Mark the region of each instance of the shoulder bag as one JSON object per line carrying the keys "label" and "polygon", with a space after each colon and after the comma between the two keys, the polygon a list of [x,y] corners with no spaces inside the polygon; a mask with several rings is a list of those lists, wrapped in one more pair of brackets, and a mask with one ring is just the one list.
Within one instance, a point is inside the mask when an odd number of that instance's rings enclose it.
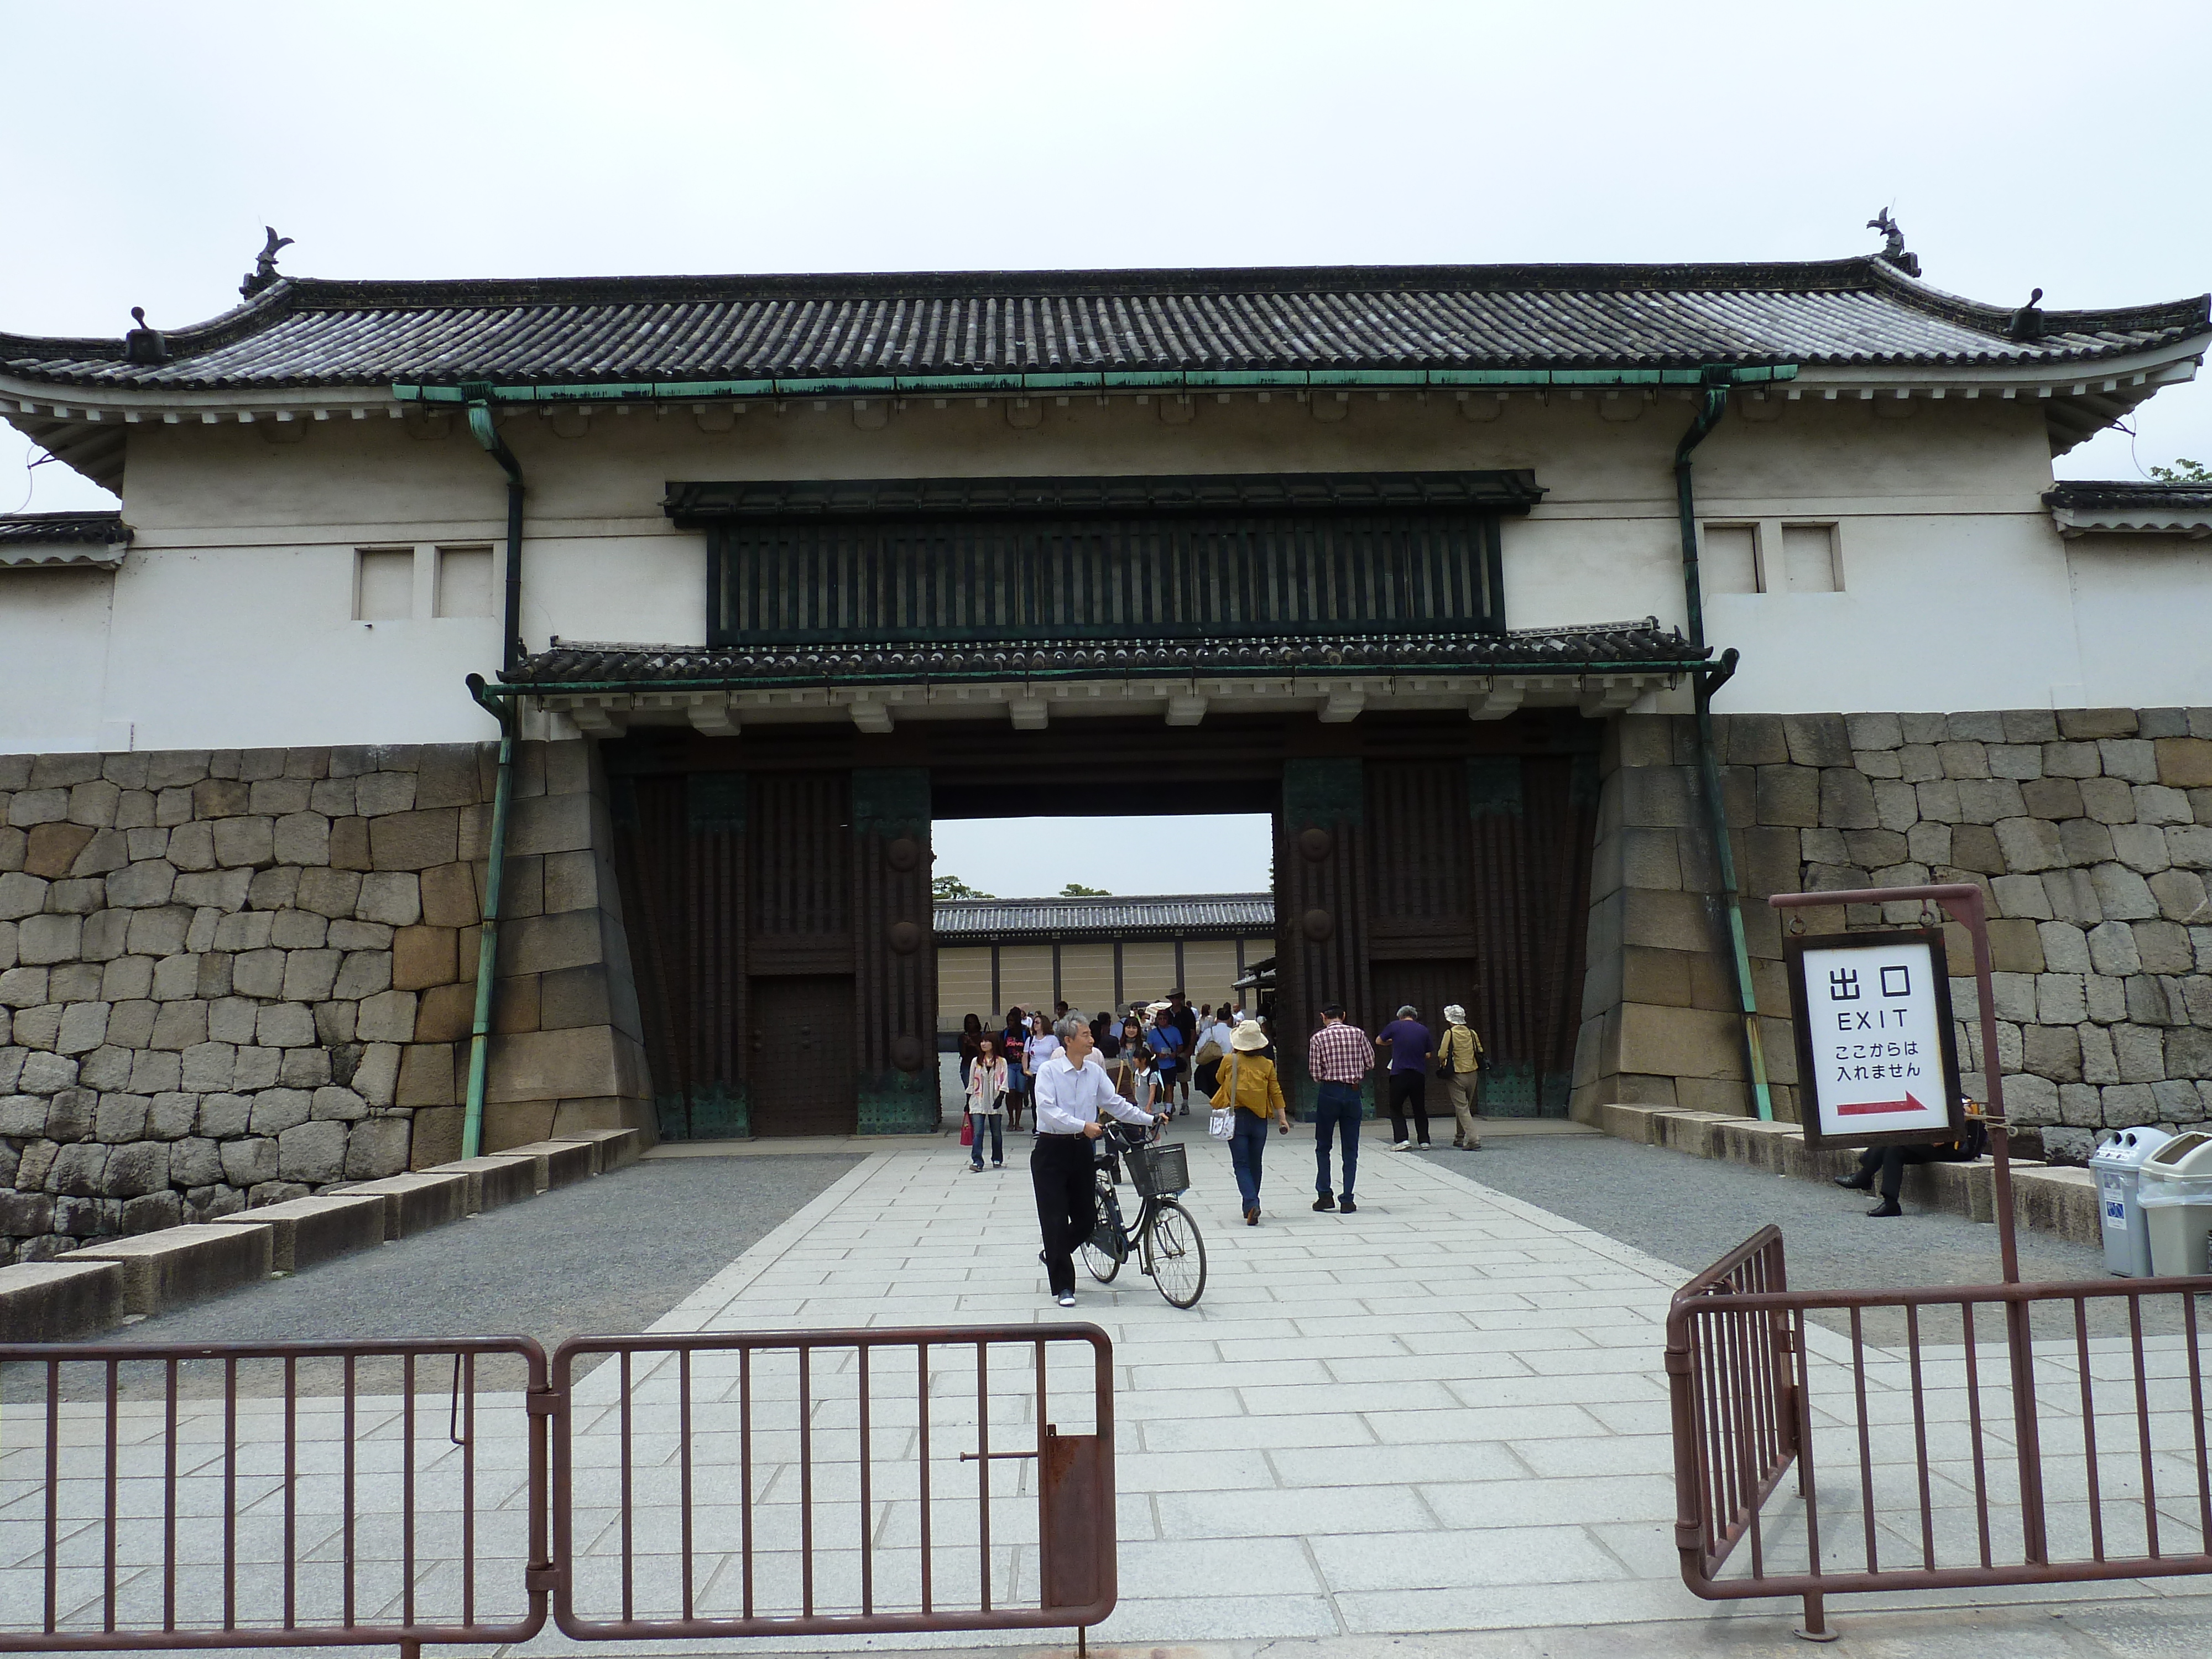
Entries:
{"label": "shoulder bag", "polygon": [[1209,1133],[1217,1139],[1226,1141],[1232,1138],[1235,1131],[1238,1079],[1241,1067],[1241,1053],[1231,1056],[1231,1069],[1229,1087],[1230,1106],[1213,1108],[1209,1117]]}

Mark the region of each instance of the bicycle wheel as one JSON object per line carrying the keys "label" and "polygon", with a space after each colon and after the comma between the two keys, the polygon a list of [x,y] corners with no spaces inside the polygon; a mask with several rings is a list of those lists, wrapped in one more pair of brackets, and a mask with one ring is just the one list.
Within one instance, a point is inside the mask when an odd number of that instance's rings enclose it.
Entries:
{"label": "bicycle wheel", "polygon": [[1100,1283],[1110,1282],[1117,1274],[1126,1250],[1118,1225],[1109,1212],[1103,1194],[1095,1196],[1094,1224],[1091,1235],[1083,1242],[1079,1253],[1088,1272]]}
{"label": "bicycle wheel", "polygon": [[1177,1308],[1190,1308],[1200,1298],[1206,1279],[1206,1260],[1203,1242],[1194,1219],[1180,1203],[1171,1199],[1158,1200],[1145,1237],[1146,1266],[1164,1298]]}

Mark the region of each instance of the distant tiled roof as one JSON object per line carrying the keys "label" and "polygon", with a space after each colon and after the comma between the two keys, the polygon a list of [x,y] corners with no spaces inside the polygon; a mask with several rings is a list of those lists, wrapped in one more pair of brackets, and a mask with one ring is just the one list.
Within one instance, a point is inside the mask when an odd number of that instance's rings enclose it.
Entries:
{"label": "distant tiled roof", "polygon": [[112,566],[119,563],[133,533],[118,512],[91,512],[0,514],[0,568],[72,566]]}
{"label": "distant tiled roof", "polygon": [[2212,484],[2123,481],[2075,481],[2061,483],[2041,497],[2063,533],[2075,535],[2090,532],[2185,535],[2200,538],[2212,534]]}
{"label": "distant tiled roof", "polygon": [[1273,937],[1275,911],[1272,894],[1255,893],[1207,896],[1188,896],[994,899],[940,902],[934,908],[934,931],[940,940],[948,943],[1004,941],[1018,937],[1114,938],[1204,934],[1256,938]]}
{"label": "distant tiled roof", "polygon": [[542,685],[744,684],[894,683],[901,684],[1026,678],[1269,674],[1376,674],[1419,672],[1565,673],[1609,665],[1662,670],[1701,663],[1708,653],[1694,650],[1681,635],[1650,618],[1592,628],[1523,630],[1501,634],[1448,633],[1117,641],[1071,647],[1065,641],[1003,641],[969,646],[906,642],[875,646],[707,647],[562,642],[526,659],[511,682]]}
{"label": "distant tiled roof", "polygon": [[394,282],[282,278],[244,305],[208,323],[165,331],[163,362],[130,363],[123,340],[0,337],[0,369],[24,380],[75,385],[194,389],[494,382],[561,384],[939,375],[1018,372],[1747,365],[2027,365],[2094,361],[2176,343],[2208,328],[2207,298],[2120,309],[2041,313],[2039,333],[2012,329],[2012,311],[1944,295],[1873,258],[1792,264],[1358,267]]}

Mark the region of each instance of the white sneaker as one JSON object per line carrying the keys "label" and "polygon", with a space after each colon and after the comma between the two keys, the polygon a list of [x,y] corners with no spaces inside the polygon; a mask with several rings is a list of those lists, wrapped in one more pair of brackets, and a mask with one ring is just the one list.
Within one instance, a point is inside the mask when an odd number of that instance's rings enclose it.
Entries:
{"label": "white sneaker", "polygon": [[1391,1150],[1397,1151],[1409,1150],[1413,1143],[1409,1139],[1397,1141],[1392,1145]]}
{"label": "white sneaker", "polygon": [[1076,1304],[1076,1297],[1072,1291],[1060,1294],[1057,1299],[1059,1305],[1065,1307],[1073,1307]]}

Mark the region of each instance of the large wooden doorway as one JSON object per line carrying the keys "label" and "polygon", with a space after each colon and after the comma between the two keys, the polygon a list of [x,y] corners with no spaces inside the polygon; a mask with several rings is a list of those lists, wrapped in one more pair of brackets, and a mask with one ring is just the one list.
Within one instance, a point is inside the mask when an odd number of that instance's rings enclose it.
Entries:
{"label": "large wooden doorway", "polygon": [[763,1136],[842,1135],[852,1133],[857,1112],[857,1072],[854,1057],[856,1002],[850,975],[763,977],[754,981],[750,1054],[751,1133]]}

